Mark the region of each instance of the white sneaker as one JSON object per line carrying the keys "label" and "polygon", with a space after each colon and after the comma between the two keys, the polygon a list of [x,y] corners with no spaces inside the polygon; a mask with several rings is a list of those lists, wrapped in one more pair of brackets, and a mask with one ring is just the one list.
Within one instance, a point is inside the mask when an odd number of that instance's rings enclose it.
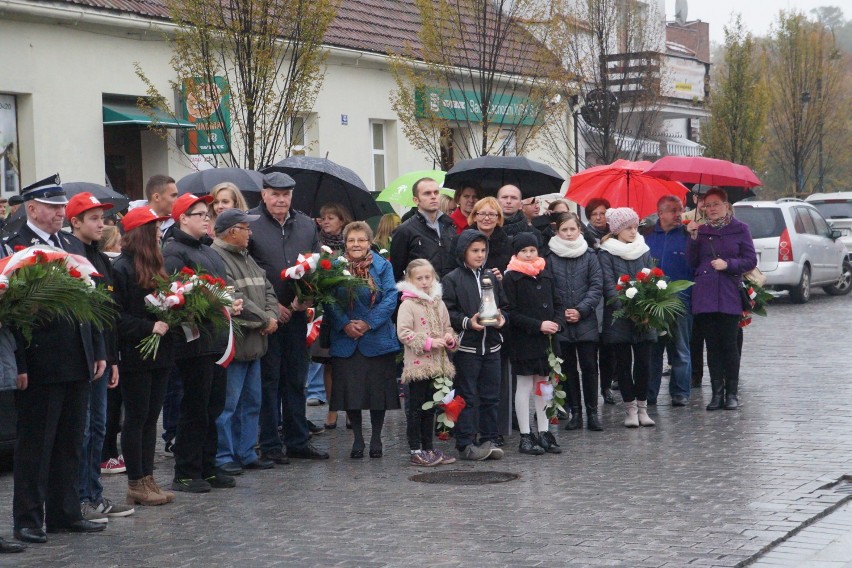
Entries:
{"label": "white sneaker", "polygon": [[108,523],[108,519],[107,515],[101,512],[92,504],[88,502],[81,504],[81,511],[83,519],[91,522],[100,523]]}

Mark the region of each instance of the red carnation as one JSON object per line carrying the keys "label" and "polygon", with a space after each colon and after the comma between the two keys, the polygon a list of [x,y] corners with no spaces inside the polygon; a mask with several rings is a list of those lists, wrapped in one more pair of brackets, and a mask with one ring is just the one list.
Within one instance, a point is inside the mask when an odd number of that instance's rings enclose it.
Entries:
{"label": "red carnation", "polygon": [[621,285],[616,285],[615,288],[615,290],[620,292],[621,290],[622,292],[623,288]]}
{"label": "red carnation", "polygon": [[443,431],[439,433],[438,432],[437,438],[442,441],[445,441],[449,440],[449,432]]}
{"label": "red carnation", "polygon": [[188,267],[183,267],[180,272],[182,274],[188,276],[193,276],[195,275],[195,271]]}
{"label": "red carnation", "polygon": [[449,403],[441,405],[444,409],[447,418],[453,422],[457,422],[459,414],[463,408],[465,408],[466,404],[465,400],[460,396],[455,396]]}
{"label": "red carnation", "polygon": [[82,275],[78,269],[74,268],[70,268],[68,272],[71,277],[76,278],[80,278],[83,276]]}
{"label": "red carnation", "polygon": [[688,225],[688,224],[693,221],[690,219],[683,219],[682,222],[683,225]]}
{"label": "red carnation", "polygon": [[628,282],[630,279],[629,275],[625,274],[624,274],[620,277],[619,281],[624,283]]}
{"label": "red carnation", "polygon": [[320,262],[320,267],[324,270],[330,270],[332,265],[330,260],[326,259],[322,259]]}
{"label": "red carnation", "polygon": [[226,287],[226,282],[224,279],[220,278],[216,278],[214,281],[214,284],[220,287]]}
{"label": "red carnation", "polygon": [[19,252],[26,249],[27,248],[21,245],[15,245],[13,249],[14,252]]}
{"label": "red carnation", "polygon": [[636,280],[641,282],[646,280],[648,276],[648,275],[641,271],[636,274]]}
{"label": "red carnation", "polygon": [[38,263],[42,264],[48,262],[48,259],[46,255],[42,251],[38,251],[34,254],[35,262]]}
{"label": "red carnation", "polygon": [[664,272],[658,267],[654,267],[651,272],[651,274],[655,277],[659,278],[664,276]]}

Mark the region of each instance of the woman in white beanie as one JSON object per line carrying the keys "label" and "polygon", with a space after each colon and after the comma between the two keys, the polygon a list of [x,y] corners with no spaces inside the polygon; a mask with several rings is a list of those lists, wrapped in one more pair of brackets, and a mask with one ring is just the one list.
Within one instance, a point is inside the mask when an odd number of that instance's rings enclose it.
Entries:
{"label": "woman in white beanie", "polygon": [[609,302],[619,294],[616,288],[620,276],[627,274],[632,278],[644,268],[651,268],[652,264],[649,248],[638,231],[639,217],[631,208],[609,208],[605,214],[610,233],[602,238],[598,255],[603,275],[603,290],[605,301],[602,335],[604,343],[613,345],[619,386],[627,413],[624,423],[625,427],[654,426],[654,421],[647,415],[647,393],[652,345],[657,340],[654,330],[642,331],[629,318],[614,318],[613,313],[621,307],[620,302]]}

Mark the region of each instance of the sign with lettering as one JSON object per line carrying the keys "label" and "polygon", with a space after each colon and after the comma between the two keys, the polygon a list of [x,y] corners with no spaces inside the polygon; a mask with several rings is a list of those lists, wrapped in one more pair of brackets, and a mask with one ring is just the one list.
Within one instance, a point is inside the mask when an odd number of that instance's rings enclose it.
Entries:
{"label": "sign with lettering", "polygon": [[664,60],[664,70],[661,82],[661,89],[664,96],[680,99],[703,101],[706,69],[705,65],[698,60],[667,56]]}
{"label": "sign with lettering", "polygon": [[[459,122],[482,122],[483,112],[481,101],[476,92],[453,89],[426,88],[417,90],[415,94],[416,112],[419,117],[437,116],[447,120]],[[493,95],[488,108],[489,123],[503,125],[523,125],[530,126],[537,123],[538,108],[527,97],[518,97],[505,94]]]}
{"label": "sign with lettering", "polygon": [[214,77],[213,83],[205,83],[203,78],[185,78],[182,83],[182,96],[184,108],[184,116],[195,125],[195,129],[187,132],[184,141],[184,148],[187,154],[215,154],[229,152],[230,114],[230,92],[226,77]]}

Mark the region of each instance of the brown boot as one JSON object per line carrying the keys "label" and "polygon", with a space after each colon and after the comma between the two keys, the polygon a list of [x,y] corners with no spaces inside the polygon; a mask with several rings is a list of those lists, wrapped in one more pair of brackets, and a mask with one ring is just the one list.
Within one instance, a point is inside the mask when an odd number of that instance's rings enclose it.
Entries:
{"label": "brown boot", "polygon": [[142,479],[150,490],[158,495],[166,497],[166,503],[172,503],[175,499],[175,495],[173,492],[164,490],[159,487],[152,475],[149,475]]}
{"label": "brown boot", "polygon": [[161,505],[166,503],[166,497],[158,494],[150,490],[144,478],[137,480],[128,480],[128,488],[126,500],[127,504],[148,506]]}

